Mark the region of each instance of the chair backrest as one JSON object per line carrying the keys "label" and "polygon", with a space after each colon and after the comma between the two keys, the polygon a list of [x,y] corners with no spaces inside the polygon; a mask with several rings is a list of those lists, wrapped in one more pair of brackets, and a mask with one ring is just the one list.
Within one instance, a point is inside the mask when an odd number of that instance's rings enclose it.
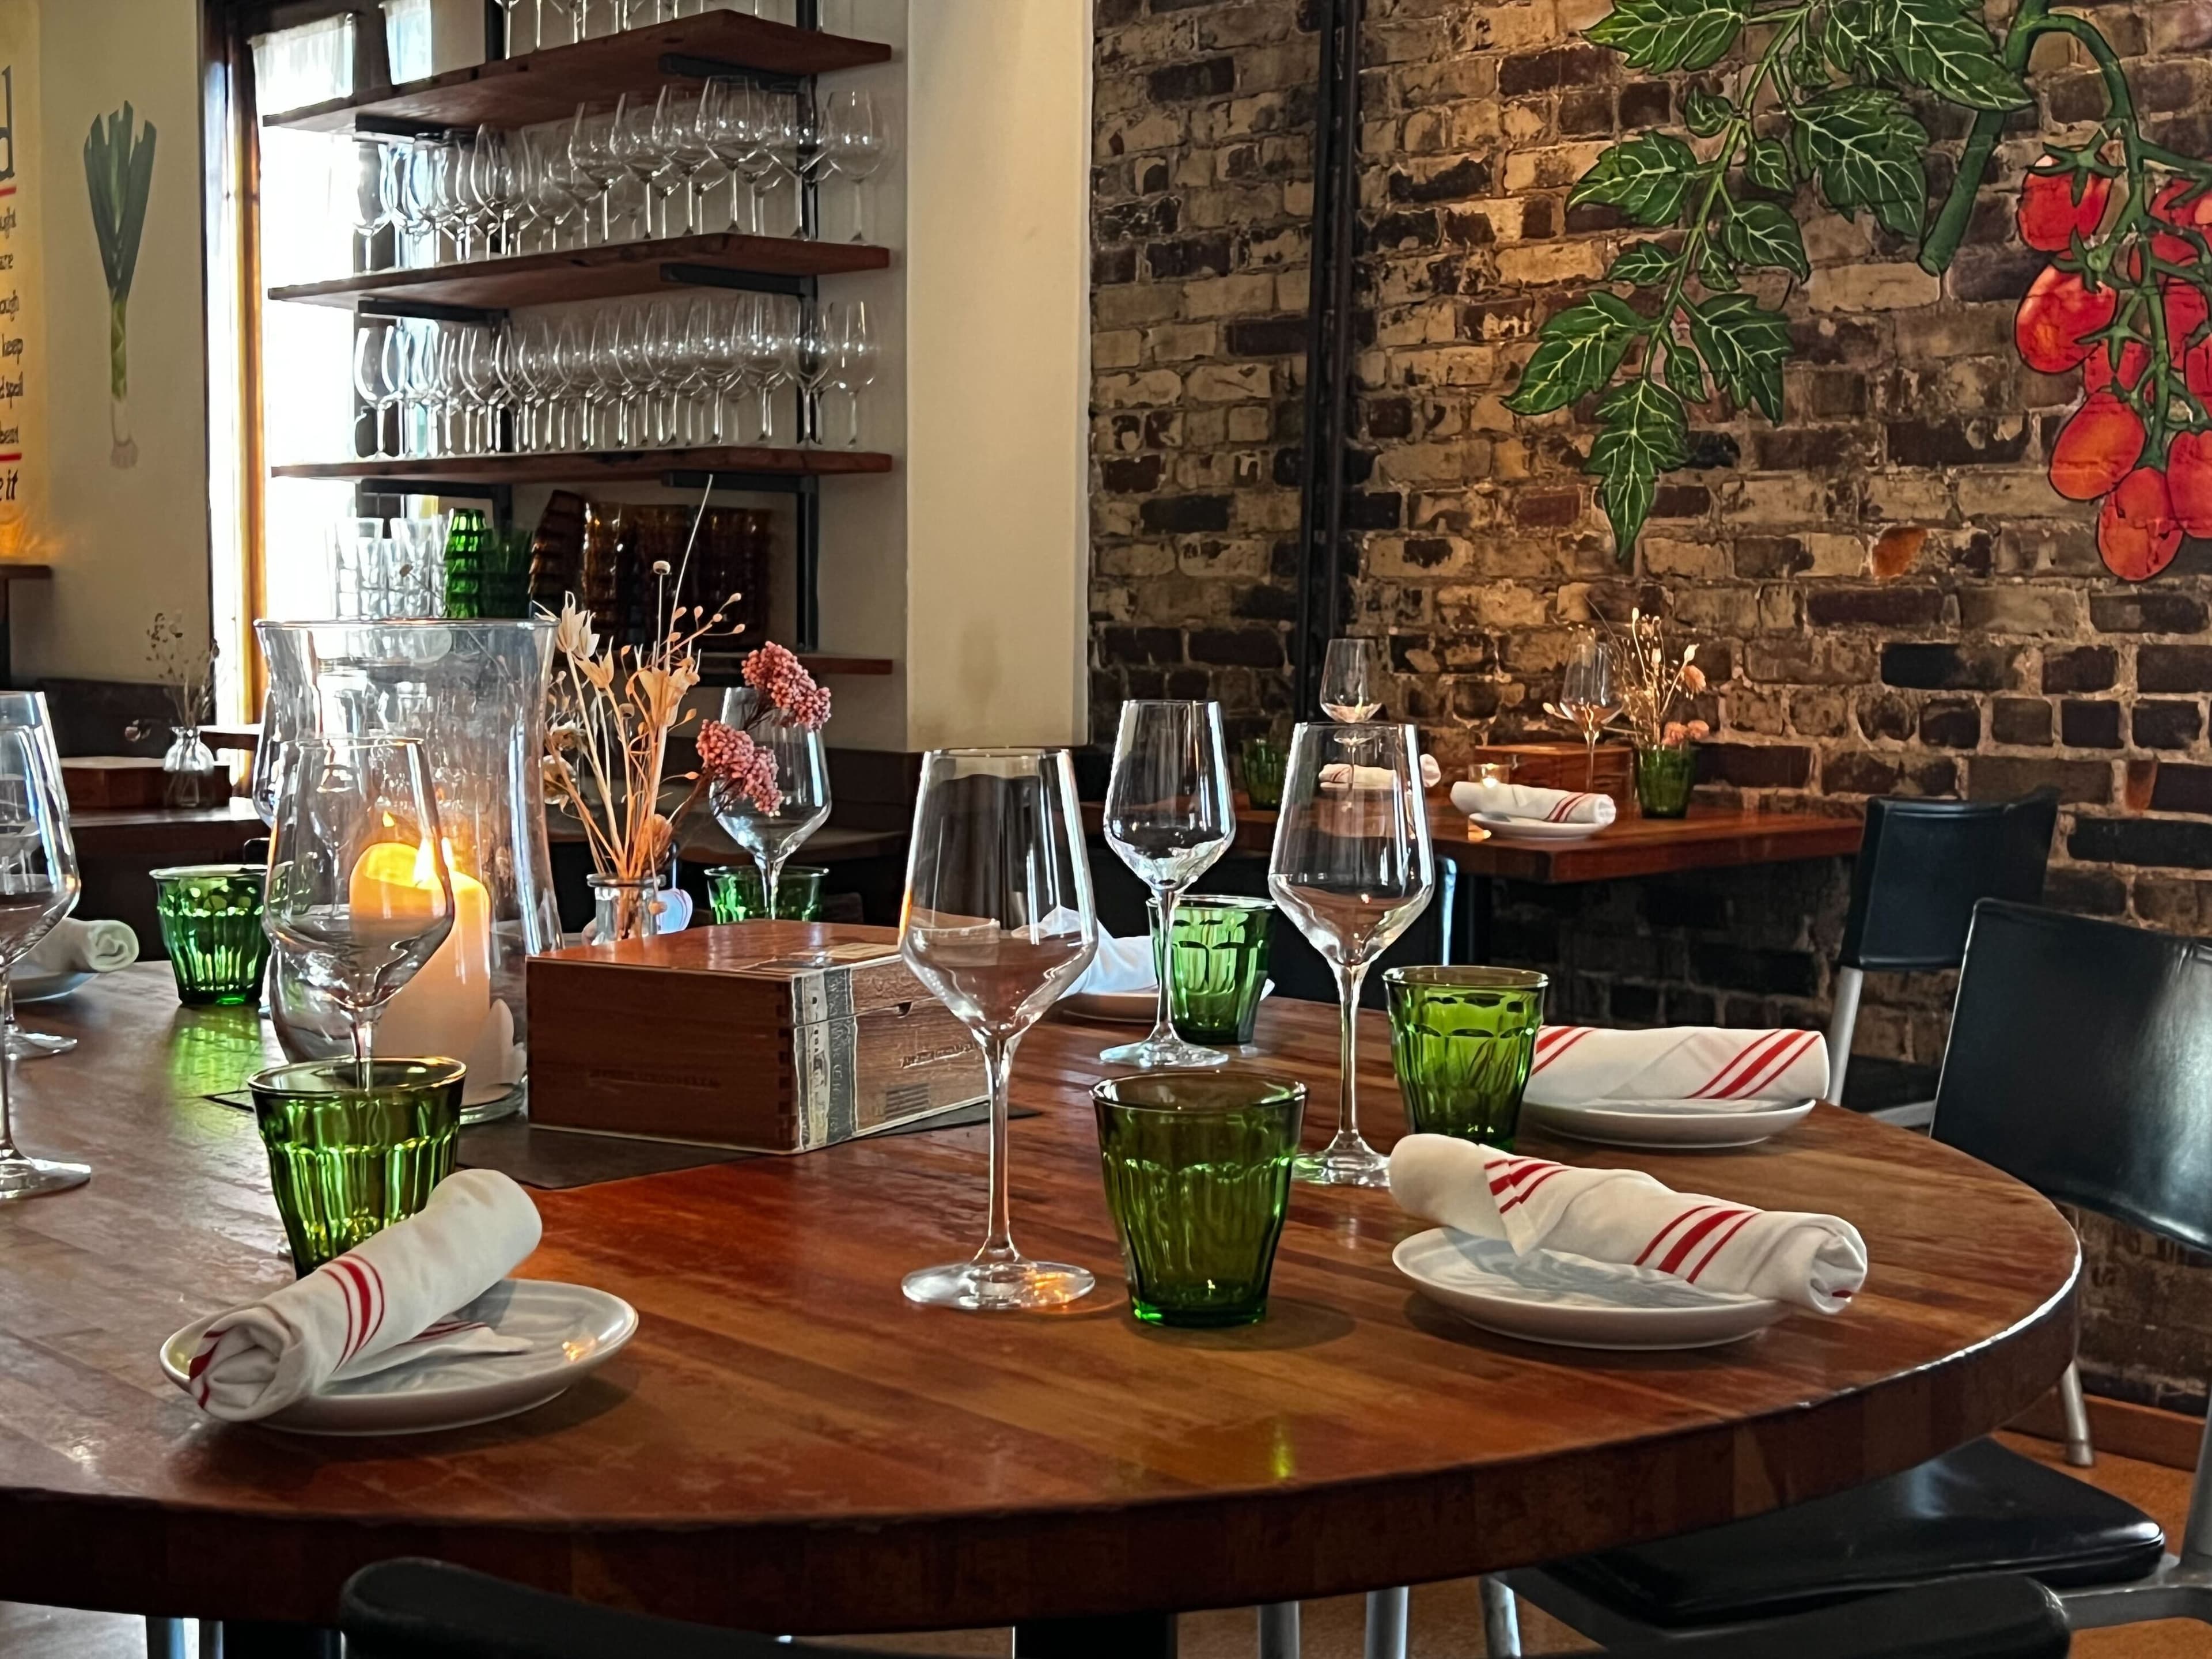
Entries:
{"label": "chair backrest", "polygon": [[2057,792],[2045,788],[2014,802],[1972,802],[1879,798],[1869,800],[1839,956],[1842,966],[1881,971],[1930,971],[1960,964],[1974,905],[1984,897],[2032,904],[2041,898],[2057,808]]}
{"label": "chair backrest", "polygon": [[2012,1174],[2050,1196],[2089,1208],[2200,1249],[2212,1249],[2212,943],[2014,904],[1984,900],[1975,910],[1938,1090],[1933,1136]]}

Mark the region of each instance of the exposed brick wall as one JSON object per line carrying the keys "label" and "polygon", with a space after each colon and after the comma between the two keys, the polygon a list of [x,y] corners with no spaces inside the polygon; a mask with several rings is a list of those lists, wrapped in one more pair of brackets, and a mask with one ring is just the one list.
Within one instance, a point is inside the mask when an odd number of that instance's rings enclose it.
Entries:
{"label": "exposed brick wall", "polygon": [[[1599,277],[1624,240],[1609,209],[1567,209],[1572,183],[1619,133],[1676,120],[1683,79],[1644,80],[1579,36],[1608,0],[1370,0],[1363,43],[1363,232],[1352,501],[1358,631],[1388,634],[1400,677],[1393,710],[1417,720],[1447,769],[1479,742],[1559,736],[1543,720],[1571,624],[1660,590],[1711,674],[1708,793],[1814,808],[1887,793],[1996,797],[2054,783],[2063,797],[2051,897],[2069,908],[2212,933],[2211,544],[2191,543],[2157,582],[2134,589],[2104,576],[2090,509],[2060,501],[2042,469],[2079,380],[2027,370],[2011,342],[2015,301],[2043,261],[2014,236],[2011,191],[2041,146],[2026,117],[2002,146],[1964,252],[1941,282],[1919,270],[1909,244],[1820,209],[1803,215],[1814,275],[1787,301],[1796,340],[1784,426],[1705,411],[1692,471],[1666,477],[1633,574],[1620,572],[1586,475],[1587,410],[1522,421],[1503,406],[1539,325]],[[1218,696],[1237,732],[1287,724],[1316,45],[1300,0],[1098,0],[1094,303],[1094,714],[1106,730],[1124,695]],[[1825,1021],[1846,875],[1837,863],[1583,889],[1510,891],[1499,917],[1499,954],[1552,967],[1567,1012],[1602,1020]],[[2212,154],[2212,6],[2191,0],[2098,4],[2095,20],[2126,60],[2152,137],[2189,154]],[[1941,1054],[1950,987],[1926,980],[1870,983],[1857,1052],[1931,1064]],[[2113,1322],[2095,1358],[2106,1387],[2150,1398],[2195,1390],[2180,1355]],[[2043,133],[2074,137],[2103,108],[2076,46],[2048,38],[2033,64]],[[2183,1270],[2135,1244],[2105,1245],[2097,1295]],[[1964,122],[1923,110],[1938,142],[1930,178],[1945,187]]]}

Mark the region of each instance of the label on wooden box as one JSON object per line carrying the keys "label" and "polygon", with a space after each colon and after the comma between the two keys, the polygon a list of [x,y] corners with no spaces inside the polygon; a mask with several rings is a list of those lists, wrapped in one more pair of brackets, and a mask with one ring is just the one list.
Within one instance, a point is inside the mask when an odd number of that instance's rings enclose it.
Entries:
{"label": "label on wooden box", "polygon": [[538,1127],[789,1153],[824,1146],[975,1103],[988,1092],[980,1050],[965,1027],[918,982],[897,955],[895,929],[787,922],[746,922],[609,946],[578,946],[531,958],[528,968],[531,1049],[530,1118]]}

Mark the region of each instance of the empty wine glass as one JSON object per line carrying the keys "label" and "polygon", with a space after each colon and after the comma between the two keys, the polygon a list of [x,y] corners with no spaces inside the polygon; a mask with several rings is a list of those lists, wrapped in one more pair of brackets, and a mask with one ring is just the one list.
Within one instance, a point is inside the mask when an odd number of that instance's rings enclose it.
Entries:
{"label": "empty wine glass", "polygon": [[[51,723],[43,694],[0,690],[0,1029],[14,1025],[11,970],[76,905],[81,884]],[[18,1149],[13,1136],[9,1090],[12,1050],[0,1054],[0,1202],[31,1197],[80,1186],[92,1173],[87,1165],[33,1158]]]}
{"label": "empty wine glass", "polygon": [[750,296],[740,341],[740,356],[759,393],[757,442],[772,446],[775,441],[775,405],[777,389],[795,380],[798,358],[797,301],[786,296],[762,295]]}
{"label": "empty wine glass", "polygon": [[1362,982],[1370,966],[1427,906],[1434,884],[1433,857],[1414,730],[1406,725],[1300,723],[1293,732],[1268,876],[1270,893],[1334,972],[1340,1004],[1340,1104],[1338,1130],[1326,1149],[1297,1161],[1297,1178],[1325,1184],[1387,1187],[1389,1162],[1364,1140],[1358,1128],[1356,1085],[1357,1018]]}
{"label": "empty wine glass", "polygon": [[821,392],[827,382],[836,355],[827,305],[818,302],[803,307],[795,341],[795,374],[800,390],[799,442],[821,444]]}
{"label": "empty wine glass", "polygon": [[[1151,890],[1158,909],[1153,959],[1165,966],[1177,897],[1217,860],[1233,838],[1236,824],[1218,702],[1133,701],[1123,703],[1103,811],[1103,833],[1108,844]],[[1220,1066],[1229,1056],[1179,1039],[1171,1025],[1168,975],[1159,973],[1155,1025],[1146,1040],[1105,1049],[1101,1060],[1145,1067]]]}
{"label": "empty wine glass", "polygon": [[1383,669],[1380,642],[1369,638],[1343,637],[1331,640],[1327,646],[1319,700],[1322,712],[1339,723],[1370,722],[1381,711]]}
{"label": "empty wine glass", "polygon": [[568,158],[579,175],[596,189],[602,245],[611,241],[611,193],[615,183],[625,174],[625,166],[616,148],[616,123],[611,117],[594,116],[585,104],[579,104],[568,138]]}
{"label": "empty wine glass", "polygon": [[719,824],[753,860],[759,872],[766,915],[775,917],[781,872],[789,857],[828,817],[831,805],[825,750],[820,730],[799,726],[773,709],[763,710],[759,691],[741,686],[725,692],[721,723],[749,733],[775,760],[775,800],[768,805],[718,782],[710,790],[709,805]]}
{"label": "empty wine glass", "polygon": [[1563,672],[1559,712],[1583,734],[1586,750],[1585,790],[1595,788],[1595,750],[1601,730],[1619,711],[1620,699],[1615,688],[1611,653],[1604,639],[1595,630],[1584,629],[1575,631]]}
{"label": "empty wine glass", "polygon": [[886,154],[885,137],[877,119],[871,94],[862,88],[842,88],[830,94],[825,106],[822,135],[827,157],[836,173],[852,183],[854,242],[866,240],[865,222],[866,183],[882,167]]}
{"label": "empty wine glass", "polygon": [[374,432],[373,459],[389,458],[384,438],[385,413],[398,402],[398,390],[391,376],[397,361],[388,351],[387,335],[397,325],[387,325],[384,328],[365,327],[356,330],[354,364],[356,390],[368,409]]}
{"label": "empty wine glass", "polygon": [[1066,750],[931,750],[922,762],[902,912],[901,954],[912,972],[971,1032],[983,1050],[990,1096],[989,1206],[987,1237],[974,1256],[907,1274],[902,1292],[914,1303],[1003,1312],[1059,1306],[1091,1291],[1094,1276],[1083,1267],[1026,1259],[1012,1239],[1008,1176],[1009,1073],[1020,1037],[1081,975],[1097,951],[1097,925],[1073,770]]}
{"label": "empty wine glass", "polygon": [[351,1028],[353,1053],[363,1086],[368,1082],[374,1023],[385,1006],[432,956],[453,929],[455,901],[448,854],[441,833],[427,754],[413,738],[349,737],[299,742],[285,769],[272,839],[265,913],[267,932],[301,980],[347,1011]]}
{"label": "empty wine glass", "polygon": [[836,349],[830,383],[846,397],[848,413],[847,446],[858,448],[861,437],[861,393],[875,380],[877,349],[865,301],[839,302],[839,325],[835,332]]}

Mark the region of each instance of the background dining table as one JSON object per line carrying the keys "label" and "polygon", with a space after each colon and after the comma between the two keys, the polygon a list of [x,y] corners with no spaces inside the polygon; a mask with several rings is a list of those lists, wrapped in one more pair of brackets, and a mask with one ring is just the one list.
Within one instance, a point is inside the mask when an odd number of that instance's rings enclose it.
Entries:
{"label": "background dining table", "polygon": [[[805,1634],[1107,1619],[1164,1637],[1168,1611],[1277,1601],[1455,1577],[1717,1523],[1897,1472],[1990,1431],[2044,1395],[2072,1357],[2078,1250],[2068,1224],[2033,1191],[1939,1144],[1825,1106],[1782,1139],[1718,1153],[1617,1152],[1523,1137],[1522,1148],[1770,1206],[1838,1212],[1863,1231],[1874,1265],[1863,1292],[1837,1318],[1794,1312],[1758,1337],[1716,1350],[1629,1353],[1542,1347],[1483,1333],[1421,1297],[1391,1265],[1392,1247],[1423,1228],[1380,1191],[1296,1188],[1265,1322],[1223,1332],[1157,1329],[1132,1320],[1102,1192],[1088,1092],[1120,1028],[1055,1017],[1029,1035],[1015,1069],[1011,1164],[1015,1235],[1031,1252],[1091,1267],[1099,1289],[1055,1315],[988,1318],[907,1305],[899,1277],[981,1236],[985,1132],[958,1127],[537,1194],[545,1237],[523,1273],[617,1292],[643,1316],[632,1345],[564,1397],[514,1419],[414,1438],[323,1439],[209,1420],[161,1376],[155,1353],[169,1332],[290,1277],[252,1116],[206,1097],[236,1085],[270,1046],[253,1010],[181,1010],[162,965],[142,963],[40,1012],[83,1040],[75,1053],[18,1068],[19,1137],[36,1152],[89,1160],[96,1173],[82,1190],[0,1208],[0,1597],[168,1616],[328,1623],[349,1573],[392,1555],[429,1554],[586,1598],[723,1625]],[[1278,1001],[1263,1010],[1253,1064],[1306,1080],[1310,1145],[1334,1121],[1335,1012]],[[1369,1016],[1362,1083],[1368,1127],[1387,1146],[1401,1127],[1382,1023]]]}

